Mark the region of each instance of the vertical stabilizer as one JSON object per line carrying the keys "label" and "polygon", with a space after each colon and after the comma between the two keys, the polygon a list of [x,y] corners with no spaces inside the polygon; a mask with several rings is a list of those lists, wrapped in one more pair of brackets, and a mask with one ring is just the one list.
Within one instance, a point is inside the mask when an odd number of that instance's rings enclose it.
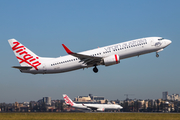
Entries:
{"label": "vertical stabilizer", "polygon": [[40,61],[39,63],[39,56],[38,56],[31,51],[19,42],[18,41],[14,39],[12,39],[8,40],[8,41],[11,47],[14,52],[14,53],[18,60],[21,66],[31,66],[35,68],[37,71],[38,69],[37,67],[42,64],[41,63]]}
{"label": "vertical stabilizer", "polygon": [[74,105],[76,104],[65,94],[63,94],[64,99],[66,104],[69,105],[73,106]]}

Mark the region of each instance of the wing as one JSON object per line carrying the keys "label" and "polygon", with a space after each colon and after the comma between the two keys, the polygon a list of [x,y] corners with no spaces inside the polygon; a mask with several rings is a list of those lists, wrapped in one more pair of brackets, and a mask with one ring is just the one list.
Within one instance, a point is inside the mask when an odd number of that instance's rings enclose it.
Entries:
{"label": "wing", "polygon": [[85,106],[90,109],[94,111],[94,110],[103,112],[104,110],[105,112],[105,108],[101,105],[101,107],[99,106],[100,107],[92,105],[91,105],[85,104],[87,105],[82,105]]}
{"label": "wing", "polygon": [[86,107],[91,109],[92,110],[97,110],[99,108],[92,106],[90,106],[86,104],[87,105],[83,104],[81,105],[85,106],[86,106]]}
{"label": "wing", "polygon": [[87,55],[77,53],[73,52],[67,48],[63,43],[62,45],[68,54],[78,58],[82,61],[79,62],[82,62],[88,65],[96,65],[100,64],[100,63],[102,59],[102,57],[98,57]]}

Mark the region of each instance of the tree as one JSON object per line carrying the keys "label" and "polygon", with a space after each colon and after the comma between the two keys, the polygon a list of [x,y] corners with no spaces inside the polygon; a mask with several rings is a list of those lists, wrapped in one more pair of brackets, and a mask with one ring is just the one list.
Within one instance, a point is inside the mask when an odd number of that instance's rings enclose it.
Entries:
{"label": "tree", "polygon": [[108,100],[106,98],[105,103],[106,104],[108,104]]}
{"label": "tree", "polygon": [[157,111],[161,110],[160,109],[160,106],[159,105],[160,101],[158,99],[157,101]]}
{"label": "tree", "polygon": [[63,101],[61,99],[60,104],[60,110],[63,111],[64,109]]}
{"label": "tree", "polygon": [[143,109],[145,112],[146,108],[146,102],[144,101]]}
{"label": "tree", "polygon": [[46,112],[46,103],[44,101],[41,105],[41,111]]}
{"label": "tree", "polygon": [[136,112],[139,112],[139,101],[138,100],[134,102],[134,108]]}
{"label": "tree", "polygon": [[33,107],[31,101],[29,104],[29,108],[32,113]]}
{"label": "tree", "polygon": [[156,102],[154,101],[153,107],[153,111],[156,111],[157,107],[156,106]]}
{"label": "tree", "polygon": [[152,103],[149,99],[148,102],[148,112],[152,112]]}
{"label": "tree", "polygon": [[160,110],[164,111],[162,110],[166,109],[164,107],[164,103],[162,101],[160,104]]}
{"label": "tree", "polygon": [[38,107],[37,102],[33,108],[34,111],[39,112],[39,105]]}
{"label": "tree", "polygon": [[128,112],[130,111],[128,104],[127,100],[126,102],[125,100],[122,106],[123,106],[123,111]]}

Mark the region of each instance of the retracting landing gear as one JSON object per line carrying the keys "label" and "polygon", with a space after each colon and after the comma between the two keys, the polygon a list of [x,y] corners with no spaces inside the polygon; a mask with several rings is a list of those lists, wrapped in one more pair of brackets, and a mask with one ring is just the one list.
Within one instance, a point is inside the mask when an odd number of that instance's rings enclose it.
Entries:
{"label": "retracting landing gear", "polygon": [[98,71],[97,67],[95,66],[93,69],[93,70],[96,74]]}
{"label": "retracting landing gear", "polygon": [[159,55],[156,51],[156,56],[158,59]]}

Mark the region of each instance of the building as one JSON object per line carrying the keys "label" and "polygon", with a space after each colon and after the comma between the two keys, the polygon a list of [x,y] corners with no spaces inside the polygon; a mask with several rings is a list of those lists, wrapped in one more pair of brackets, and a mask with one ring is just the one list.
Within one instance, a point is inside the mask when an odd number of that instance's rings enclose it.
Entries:
{"label": "building", "polygon": [[180,99],[179,94],[174,94],[170,95],[167,95],[167,99],[169,100],[176,101],[180,101]]}
{"label": "building", "polygon": [[176,94],[168,95],[168,92],[166,91],[164,92],[162,92],[162,99],[165,100],[178,101],[180,101],[180,97],[179,94]]}
{"label": "building", "polygon": [[45,105],[50,105],[51,107],[51,97],[43,97],[43,102],[47,104]]}
{"label": "building", "polygon": [[94,96],[93,95],[92,100],[97,101],[105,100],[103,96]]}
{"label": "building", "polygon": [[162,92],[162,98],[163,100],[167,100],[168,92],[166,91],[164,92]]}
{"label": "building", "polygon": [[79,96],[73,100],[77,101],[75,102],[91,102],[91,97],[89,96]]}
{"label": "building", "polygon": [[89,102],[102,103],[102,104],[106,102],[106,101],[103,96],[94,96],[91,94],[87,95],[89,96],[79,96],[76,98],[74,98],[74,102],[79,102],[77,103],[82,102]]}

